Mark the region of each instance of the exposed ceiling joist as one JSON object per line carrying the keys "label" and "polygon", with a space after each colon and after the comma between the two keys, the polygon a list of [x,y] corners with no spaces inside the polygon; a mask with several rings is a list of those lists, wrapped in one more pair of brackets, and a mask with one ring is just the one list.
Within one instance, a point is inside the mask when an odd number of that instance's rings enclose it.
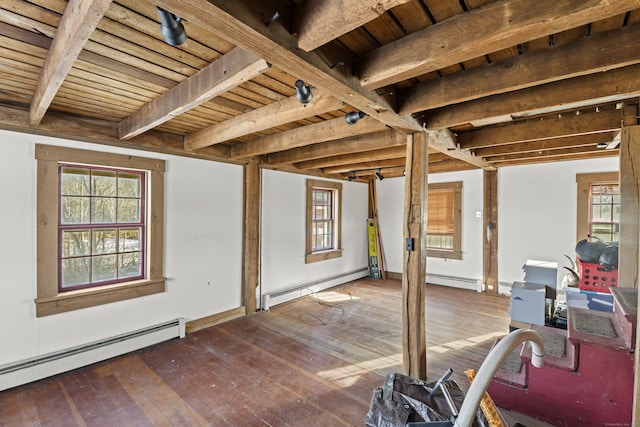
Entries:
{"label": "exposed ceiling joist", "polygon": [[342,108],[343,102],[333,97],[320,89],[312,89],[313,95],[313,101],[303,105],[293,96],[240,115],[186,136],[185,141],[185,149],[193,150],[226,141],[274,127],[304,119],[313,116],[322,114]]}
{"label": "exposed ceiling joist", "polygon": [[167,92],[154,99],[133,114],[120,122],[119,129],[121,139],[128,139],[165,122],[239,85],[252,79],[268,70],[269,66],[267,62],[251,53],[247,52],[240,48],[235,48],[192,76],[175,86]]}
{"label": "exposed ceiling joist", "polygon": [[273,166],[289,163],[297,163],[334,156],[347,155],[354,152],[362,152],[383,149],[388,147],[405,146],[407,138],[406,134],[390,129],[381,131],[327,142],[320,144],[315,144],[267,155],[264,163]]}
{"label": "exposed ceiling joist", "polygon": [[615,137],[616,132],[604,132],[602,133],[595,133],[583,135],[577,135],[566,137],[545,139],[520,143],[509,144],[475,149],[473,151],[477,156],[486,158],[489,163],[492,156],[510,155],[513,154],[545,152],[543,151],[571,148],[584,147],[593,147],[599,144],[607,144],[612,142]]}
{"label": "exposed ceiling joist", "polygon": [[390,127],[411,131],[421,130],[421,125],[410,115],[401,116],[395,113],[386,99],[375,92],[364,89],[356,77],[342,74],[324,61],[316,51],[307,53],[297,49],[297,40],[278,22],[265,22],[245,4],[232,0],[192,0],[188,2],[177,2],[170,0],[157,0],[158,4],[186,20],[204,28],[214,27],[219,35],[234,44],[263,58],[270,63],[310,84],[324,89],[339,99]]}
{"label": "exposed ceiling joist", "polygon": [[560,117],[541,120],[536,119],[520,122],[514,124],[459,133],[458,140],[462,148],[467,149],[494,146],[544,139],[620,130],[623,113],[619,110],[609,110],[595,113],[564,115]]}
{"label": "exposed ceiling joist", "polygon": [[396,167],[405,167],[405,156],[396,156],[396,157],[378,160],[374,160],[370,161],[352,164],[351,167],[343,166],[327,168],[323,169],[323,172],[328,175],[332,175],[346,173],[351,173],[351,171],[378,170],[377,169]]}
{"label": "exposed ceiling joist", "polygon": [[368,89],[375,89],[466,61],[484,54],[488,54],[568,29],[617,15],[639,7],[640,0],[613,0],[604,2],[599,0],[568,0],[560,2],[556,0],[500,0],[455,16],[381,47],[365,55],[359,62],[359,73],[362,85]]}
{"label": "exposed ceiling joist", "polygon": [[111,3],[111,0],[70,0],[67,6],[44,63],[31,104],[30,113],[30,123],[34,125],[39,124],[56,94],[83,48],[104,14]]}
{"label": "exposed ceiling joist", "polygon": [[[539,158],[563,158],[569,155],[577,155],[588,154],[591,152],[603,152],[607,149],[599,148],[595,145],[587,147],[574,147],[552,150],[540,151],[529,153],[523,153],[503,155],[487,158],[487,162],[494,164],[502,162],[508,162],[516,160]],[[610,156],[614,156],[618,154],[616,150],[608,150]]]}
{"label": "exposed ceiling joist", "polygon": [[632,26],[608,32],[598,33],[558,47],[539,50],[514,57],[482,67],[478,67],[408,88],[400,93],[398,111],[403,115],[459,103],[496,94],[503,93],[582,75],[598,73],[612,69],[640,63],[640,51],[637,47],[637,42],[640,37],[640,23]]}
{"label": "exposed ceiling joist", "polygon": [[37,125],[30,124],[29,113],[25,110],[0,105],[0,129],[76,140],[100,144],[117,146],[205,159],[221,161],[228,161],[228,147],[220,146],[206,148],[195,153],[187,152],[184,148],[183,137],[156,131],[148,131],[127,141],[121,141],[118,137],[118,124],[110,121],[95,119],[80,119],[74,116],[51,112]]}
{"label": "exposed ceiling joist", "polygon": [[364,24],[377,18],[387,10],[401,4],[406,3],[411,0],[362,0],[358,1],[328,0],[306,0],[296,11],[294,15],[293,29],[298,35],[298,46],[305,51],[309,52],[350,31]]}
{"label": "exposed ceiling joist", "polygon": [[456,138],[449,130],[445,129],[436,131],[432,130],[427,130],[429,147],[452,158],[464,161],[479,168],[492,169],[493,167],[489,165],[481,158],[475,156],[467,150],[460,150],[456,141]]}
{"label": "exposed ceiling joist", "polygon": [[[366,151],[357,153],[346,154],[301,162],[295,165],[301,170],[310,169],[323,169],[328,173],[339,173],[361,168],[353,167],[353,164],[359,164],[365,162],[379,161],[387,159],[404,157],[406,154],[406,145],[400,145],[400,146],[384,148],[377,150]],[[327,169],[332,169],[334,168],[343,168],[339,171],[327,172]]]}
{"label": "exposed ceiling joist", "polygon": [[429,113],[425,123],[429,129],[438,129],[457,126],[476,121],[507,116],[520,117],[527,115],[536,115],[589,106],[620,101],[640,96],[640,66],[639,64],[586,76],[577,77],[539,86],[501,94],[438,109]]}
{"label": "exposed ceiling joist", "polygon": [[343,116],[338,118],[333,119],[270,135],[244,143],[240,143],[230,148],[230,156],[233,158],[241,158],[264,154],[275,151],[282,151],[322,142],[340,139],[387,129],[384,124],[369,117],[365,117],[355,124],[351,125],[347,124]]}

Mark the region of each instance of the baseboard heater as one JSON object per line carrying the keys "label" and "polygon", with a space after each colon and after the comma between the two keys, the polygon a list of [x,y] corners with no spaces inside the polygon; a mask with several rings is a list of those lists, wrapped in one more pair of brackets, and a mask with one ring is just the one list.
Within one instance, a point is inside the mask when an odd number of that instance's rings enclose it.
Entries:
{"label": "baseboard heater", "polygon": [[358,269],[328,277],[312,281],[302,284],[277,290],[264,294],[262,298],[262,310],[268,310],[273,305],[306,295],[304,292],[317,292],[335,286],[341,283],[332,284],[331,282],[351,276],[356,276],[349,280],[354,280],[368,275],[369,271],[368,267],[363,267]]}
{"label": "baseboard heater", "polygon": [[45,378],[85,366],[171,339],[185,336],[185,319],[176,319],[171,321],[79,346],[0,366],[0,391]]}
{"label": "baseboard heater", "polygon": [[453,287],[481,292],[483,288],[483,284],[481,279],[476,279],[461,277],[451,276],[447,275],[431,274],[427,273],[426,278],[426,282],[428,283],[445,286]]}

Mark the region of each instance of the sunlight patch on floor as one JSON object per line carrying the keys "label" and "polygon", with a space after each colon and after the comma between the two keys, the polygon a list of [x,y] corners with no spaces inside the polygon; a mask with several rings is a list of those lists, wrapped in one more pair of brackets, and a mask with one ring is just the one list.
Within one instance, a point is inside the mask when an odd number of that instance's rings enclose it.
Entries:
{"label": "sunlight patch on floor", "polygon": [[342,293],[333,291],[322,291],[324,292],[312,294],[312,297],[321,301],[331,303],[341,302],[354,300],[358,300],[360,298],[349,294]]}
{"label": "sunlight patch on floor", "polygon": [[503,332],[492,332],[492,333],[480,335],[472,337],[462,340],[451,341],[445,344],[428,347],[427,350],[428,351],[439,353],[445,353],[452,350],[458,350],[465,347],[474,346],[485,341],[493,339],[494,340],[502,337],[506,334]]}
{"label": "sunlight patch on floor", "polygon": [[377,358],[362,362],[328,370],[318,372],[319,376],[336,384],[342,387],[348,387],[356,383],[361,376],[367,374],[372,371],[379,370],[388,370],[388,368],[402,366],[402,354],[398,353],[393,355]]}

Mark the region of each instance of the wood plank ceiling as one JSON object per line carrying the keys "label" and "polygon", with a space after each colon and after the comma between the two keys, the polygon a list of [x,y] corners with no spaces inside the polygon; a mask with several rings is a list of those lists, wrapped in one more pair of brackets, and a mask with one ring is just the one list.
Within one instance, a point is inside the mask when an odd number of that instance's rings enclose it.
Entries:
{"label": "wood plank ceiling", "polygon": [[[386,176],[401,176],[404,170],[406,134],[423,130],[430,134],[429,173],[480,168],[491,169],[511,165],[618,155],[617,138],[624,117],[637,121],[640,90],[640,0],[358,0],[208,0],[2,0],[0,6],[0,128],[241,163],[257,156],[264,167],[342,179],[370,179],[378,169]],[[157,5],[180,17],[188,35],[186,43],[174,47],[163,41]],[[294,84],[299,78],[312,87],[313,101],[303,105],[296,98]],[[346,113],[361,111],[365,116],[353,125],[345,122]]]}

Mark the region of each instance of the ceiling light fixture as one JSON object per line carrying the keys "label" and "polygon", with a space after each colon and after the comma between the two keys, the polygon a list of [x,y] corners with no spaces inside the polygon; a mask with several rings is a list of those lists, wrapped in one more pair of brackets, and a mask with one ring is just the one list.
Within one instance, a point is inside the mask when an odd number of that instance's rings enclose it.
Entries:
{"label": "ceiling light fixture", "polygon": [[608,144],[604,142],[599,142],[601,143],[597,143],[596,147],[599,149],[606,149],[608,146]]}
{"label": "ceiling light fixture", "polygon": [[166,43],[173,46],[179,46],[186,42],[187,38],[184,27],[181,22],[183,18],[178,18],[172,13],[165,10],[158,6],[157,7],[158,13],[162,22],[161,27],[162,34]]}
{"label": "ceiling light fixture", "polygon": [[381,173],[380,169],[378,169],[378,171],[374,174],[379,181],[381,181],[385,178],[384,177]]}
{"label": "ceiling light fixture", "polygon": [[356,180],[358,178],[354,175],[349,175],[351,176],[347,176],[349,177],[347,178],[349,182],[352,182]]}
{"label": "ceiling light fixture", "polygon": [[313,96],[310,85],[305,85],[304,80],[297,80],[295,83],[296,97],[300,103],[305,104],[309,103],[312,100]]}
{"label": "ceiling light fixture", "polygon": [[350,125],[354,124],[364,117],[366,116],[366,114],[360,111],[355,111],[357,112],[350,112],[345,115],[345,119],[346,123]]}

